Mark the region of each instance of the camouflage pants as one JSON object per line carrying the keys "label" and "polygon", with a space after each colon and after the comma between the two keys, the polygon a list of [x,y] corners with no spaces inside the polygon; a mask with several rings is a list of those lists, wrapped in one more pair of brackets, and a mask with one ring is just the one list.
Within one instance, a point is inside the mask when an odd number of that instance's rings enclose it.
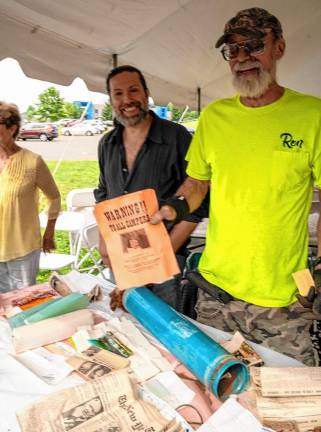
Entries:
{"label": "camouflage pants", "polygon": [[313,348],[309,330],[311,322],[301,317],[298,311],[301,307],[298,302],[287,307],[277,308],[268,308],[258,306],[238,300],[233,300],[227,304],[223,304],[213,299],[210,295],[199,289],[198,292],[198,300],[196,305],[197,317],[197,321],[210,326],[233,334],[237,330],[241,332],[244,337],[250,341],[257,343],[294,358],[302,362],[308,366],[313,366],[317,365],[317,354]]}

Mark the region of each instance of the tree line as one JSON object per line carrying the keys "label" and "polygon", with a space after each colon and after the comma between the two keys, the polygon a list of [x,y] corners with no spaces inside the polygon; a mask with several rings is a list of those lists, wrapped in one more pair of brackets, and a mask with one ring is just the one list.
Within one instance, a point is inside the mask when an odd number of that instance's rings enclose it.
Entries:
{"label": "tree line", "polygon": [[[28,121],[53,122],[65,118],[77,119],[81,117],[82,109],[72,102],[66,102],[55,87],[50,87],[39,94],[37,102],[33,105],[29,105],[26,111],[26,116]],[[171,121],[178,121],[181,117],[185,109],[174,106],[173,104],[169,103],[167,107],[171,115]],[[102,120],[112,120],[112,108],[109,103],[105,103],[102,112]],[[184,121],[189,120],[196,120],[198,117],[198,111],[187,111],[184,117]]]}

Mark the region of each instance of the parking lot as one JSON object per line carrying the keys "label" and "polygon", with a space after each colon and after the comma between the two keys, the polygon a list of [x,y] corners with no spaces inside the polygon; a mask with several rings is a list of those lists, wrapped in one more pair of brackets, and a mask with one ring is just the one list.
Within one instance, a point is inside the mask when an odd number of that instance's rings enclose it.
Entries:
{"label": "parking lot", "polygon": [[102,135],[95,135],[93,136],[61,136],[51,141],[42,142],[38,139],[32,139],[24,141],[19,140],[18,143],[21,147],[27,148],[41,155],[46,160],[97,160],[97,151],[98,143]]}

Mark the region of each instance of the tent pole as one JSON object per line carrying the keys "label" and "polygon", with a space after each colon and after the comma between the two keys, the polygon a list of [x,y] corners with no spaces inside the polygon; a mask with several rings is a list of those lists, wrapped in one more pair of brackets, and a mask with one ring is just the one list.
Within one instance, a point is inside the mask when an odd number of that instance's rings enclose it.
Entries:
{"label": "tent pole", "polygon": [[116,54],[112,54],[113,69],[114,68],[118,66],[118,55]]}
{"label": "tent pole", "polygon": [[199,115],[200,115],[201,109],[201,88],[199,87],[197,87],[197,110]]}

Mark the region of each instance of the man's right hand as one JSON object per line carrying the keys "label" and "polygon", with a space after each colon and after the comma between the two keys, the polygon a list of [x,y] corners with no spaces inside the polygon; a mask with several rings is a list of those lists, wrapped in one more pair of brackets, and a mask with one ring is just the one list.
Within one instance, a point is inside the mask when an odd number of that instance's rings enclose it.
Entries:
{"label": "man's right hand", "polygon": [[114,311],[118,308],[122,308],[125,312],[126,310],[123,305],[122,298],[123,298],[124,290],[121,290],[117,288],[115,288],[110,294],[110,308],[113,312]]}
{"label": "man's right hand", "polygon": [[150,220],[151,224],[155,224],[155,225],[163,221],[164,220],[170,221],[174,221],[176,218],[176,212],[174,208],[170,206],[166,205],[163,205],[157,212],[152,215]]}

